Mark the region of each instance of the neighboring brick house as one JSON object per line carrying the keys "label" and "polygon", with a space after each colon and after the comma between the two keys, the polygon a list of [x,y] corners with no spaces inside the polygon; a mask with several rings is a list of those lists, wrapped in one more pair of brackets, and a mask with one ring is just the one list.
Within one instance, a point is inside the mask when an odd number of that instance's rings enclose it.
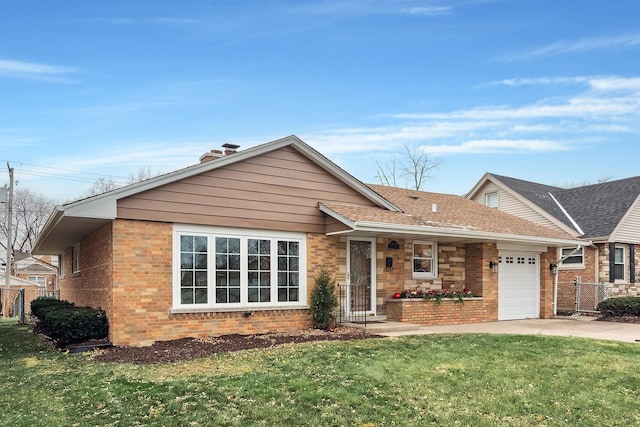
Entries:
{"label": "neighboring brick house", "polygon": [[57,266],[58,260],[58,256],[45,255],[47,256],[29,256],[13,263],[14,276],[36,283],[40,286],[42,296],[53,296],[57,295],[57,286],[58,270]]}
{"label": "neighboring brick house", "polygon": [[640,242],[640,177],[636,177],[571,188],[561,188],[494,174],[486,173],[466,196],[479,203],[520,217],[549,228],[569,233],[584,241],[581,245],[558,248],[555,263],[557,267],[557,292],[558,310],[572,310],[576,307],[575,280],[585,283],[608,283],[606,291],[593,301],[611,296],[639,294],[637,286]]}
{"label": "neighboring brick house", "polygon": [[[477,204],[462,197],[363,184],[295,136],[291,136],[238,152],[227,143],[225,153],[215,150],[202,156],[199,164],[57,208],[41,232],[33,253],[61,255],[60,297],[107,310],[111,342],[120,345],[146,345],[158,340],[238,333],[256,333],[309,327],[311,323],[310,296],[316,274],[323,267],[329,268],[337,282],[364,289],[366,298],[358,302],[348,294],[341,309],[373,316],[385,313],[389,319],[427,324],[441,324],[552,316],[554,280],[547,267],[556,257],[557,248],[581,243],[565,231],[551,229]],[[470,289],[477,297],[462,304],[398,300],[392,297],[404,289],[440,289]],[[499,256],[504,260],[502,279],[495,271]]]}

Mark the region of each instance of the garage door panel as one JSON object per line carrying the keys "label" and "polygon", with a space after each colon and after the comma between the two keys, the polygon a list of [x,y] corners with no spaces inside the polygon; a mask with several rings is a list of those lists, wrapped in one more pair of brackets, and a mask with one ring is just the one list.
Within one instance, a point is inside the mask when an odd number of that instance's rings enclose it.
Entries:
{"label": "garage door panel", "polygon": [[498,271],[498,320],[512,320],[539,317],[539,285],[538,254],[510,251],[500,251],[500,259]]}

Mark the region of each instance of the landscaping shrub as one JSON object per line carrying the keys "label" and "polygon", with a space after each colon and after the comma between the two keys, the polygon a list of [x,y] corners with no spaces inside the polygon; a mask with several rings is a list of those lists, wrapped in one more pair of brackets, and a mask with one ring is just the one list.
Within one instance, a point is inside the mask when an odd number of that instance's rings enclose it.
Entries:
{"label": "landscaping shrub", "polygon": [[322,268],[315,278],[315,285],[312,291],[311,300],[311,306],[313,317],[313,328],[327,330],[333,326],[335,318],[334,309],[338,305],[335,293],[335,282],[327,269]]}
{"label": "landscaping shrub", "polygon": [[615,298],[610,298],[603,301],[598,304],[597,309],[602,314],[608,316],[636,316],[640,317],[640,297],[619,297]]}
{"label": "landscaping shrub", "polygon": [[74,304],[64,300],[59,300],[54,298],[44,297],[38,297],[31,302],[31,314],[41,320],[44,315],[44,311],[48,311],[52,308],[69,308],[74,306]]}
{"label": "landscaping shrub", "polygon": [[56,340],[59,346],[85,341],[91,339],[100,339],[105,338],[108,334],[108,324],[105,312],[101,309],[96,309],[89,307],[76,307],[58,308],[52,307],[52,309],[46,311],[42,323],[43,328],[50,332],[52,338]]}

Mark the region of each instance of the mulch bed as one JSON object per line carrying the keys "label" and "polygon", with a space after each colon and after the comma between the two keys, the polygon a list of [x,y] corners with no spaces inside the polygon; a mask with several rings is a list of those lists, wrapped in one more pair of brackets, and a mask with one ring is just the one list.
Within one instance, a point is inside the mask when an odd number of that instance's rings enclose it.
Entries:
{"label": "mulch bed", "polygon": [[602,316],[595,320],[600,321],[618,322],[621,323],[629,323],[640,324],[640,317],[634,316]]}
{"label": "mulch bed", "polygon": [[331,331],[309,330],[302,330],[290,333],[273,333],[250,335],[243,335],[235,334],[202,339],[186,338],[167,341],[159,341],[149,346],[138,347],[116,346],[98,351],[91,359],[97,362],[108,362],[142,364],[153,364],[179,362],[201,358],[219,353],[260,348],[267,348],[283,344],[319,341],[354,340],[382,337],[381,336],[367,333],[359,329],[339,327]]}

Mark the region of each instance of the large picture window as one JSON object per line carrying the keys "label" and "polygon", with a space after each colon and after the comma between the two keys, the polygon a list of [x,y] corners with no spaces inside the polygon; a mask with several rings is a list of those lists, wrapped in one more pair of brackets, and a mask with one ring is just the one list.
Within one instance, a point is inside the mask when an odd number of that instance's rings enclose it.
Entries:
{"label": "large picture window", "polygon": [[306,305],[306,280],[303,272],[306,261],[306,236],[301,233],[287,233],[214,227],[203,227],[183,225],[175,225],[174,233],[174,308],[215,309],[268,306]]}
{"label": "large picture window", "polygon": [[434,242],[423,242],[417,241],[413,243],[413,277],[416,278],[433,277],[437,276],[436,250],[436,246]]}

